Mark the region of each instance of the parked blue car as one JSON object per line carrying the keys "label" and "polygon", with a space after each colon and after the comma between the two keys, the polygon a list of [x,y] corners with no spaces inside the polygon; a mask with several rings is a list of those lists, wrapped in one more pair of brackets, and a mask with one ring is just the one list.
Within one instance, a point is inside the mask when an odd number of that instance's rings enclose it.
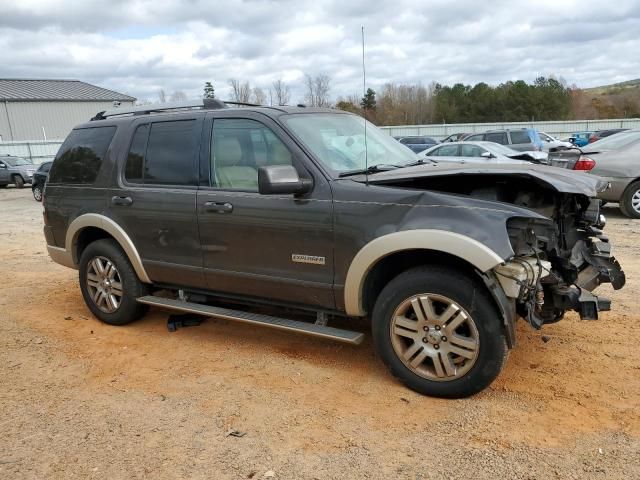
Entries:
{"label": "parked blue car", "polygon": [[589,139],[593,132],[576,132],[569,137],[569,141],[578,147],[584,147],[589,143]]}
{"label": "parked blue car", "polygon": [[438,141],[430,137],[420,136],[410,136],[406,137],[402,137],[398,139],[400,143],[404,144],[406,146],[416,153],[419,153],[439,143]]}

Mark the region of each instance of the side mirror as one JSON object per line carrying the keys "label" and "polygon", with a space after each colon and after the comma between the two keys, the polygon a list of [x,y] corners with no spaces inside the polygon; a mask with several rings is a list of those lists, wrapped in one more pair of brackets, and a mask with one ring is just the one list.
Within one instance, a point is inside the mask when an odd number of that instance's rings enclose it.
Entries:
{"label": "side mirror", "polygon": [[311,190],[312,184],[312,180],[301,179],[293,166],[289,165],[271,165],[273,166],[260,167],[258,171],[258,188],[260,194],[301,194],[306,193]]}
{"label": "side mirror", "polygon": [[487,151],[481,153],[481,157],[489,159],[494,158],[494,155],[491,153]]}

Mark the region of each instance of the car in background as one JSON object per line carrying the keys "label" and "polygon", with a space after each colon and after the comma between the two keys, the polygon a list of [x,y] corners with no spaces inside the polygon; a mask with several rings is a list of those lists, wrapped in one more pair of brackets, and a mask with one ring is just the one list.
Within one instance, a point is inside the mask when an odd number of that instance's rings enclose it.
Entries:
{"label": "car in background", "polygon": [[514,150],[506,146],[491,142],[482,141],[476,142],[463,141],[437,145],[421,153],[420,155],[436,162],[467,163],[481,163],[528,164],[532,163],[545,164],[548,156],[546,153],[537,151],[523,152]]}
{"label": "car in background", "polygon": [[474,134],[464,137],[464,141],[486,141],[493,142],[508,146],[515,150],[522,151],[543,151],[543,143],[539,135],[537,130],[529,128],[522,128],[520,129],[510,129],[492,130],[477,134]]}
{"label": "car in background", "polygon": [[589,137],[588,142],[590,144],[600,140],[600,139],[608,137],[615,134],[629,130],[630,129],[624,128],[618,128],[616,129],[599,130],[595,132]]}
{"label": "car in background", "polygon": [[43,162],[38,169],[33,175],[32,184],[32,192],[35,200],[41,203],[43,196],[44,190],[48,176],[49,171],[53,162],[49,161],[47,162]]}
{"label": "car in background", "polygon": [[410,148],[413,152],[418,153],[423,151],[439,143],[438,141],[430,137],[422,136],[409,136],[405,137],[401,137],[399,140],[400,143]]}
{"label": "car in background", "polygon": [[0,156],[0,187],[4,187],[10,184],[14,184],[18,189],[23,188],[26,183],[31,183],[33,174],[35,173],[36,167],[32,162],[20,157],[7,155],[5,156]]}
{"label": "car in background", "polygon": [[589,139],[593,134],[593,132],[586,131],[588,132],[575,132],[569,137],[569,141],[574,145],[578,147],[583,147],[589,143]]}
{"label": "car in background", "polygon": [[465,136],[469,135],[469,133],[453,133],[442,140],[441,143],[445,143],[461,141]]}
{"label": "car in background", "polygon": [[598,176],[609,183],[611,187],[597,195],[603,200],[609,202],[618,202],[623,215],[633,218],[640,218],[640,129],[633,129],[616,134],[589,145],[582,150],[582,155],[594,162],[594,167],[588,172]]}
{"label": "car in background", "polygon": [[548,152],[552,149],[565,148],[571,148],[574,146],[571,142],[560,140],[544,132],[538,132],[538,134],[543,143],[542,143],[544,151]]}

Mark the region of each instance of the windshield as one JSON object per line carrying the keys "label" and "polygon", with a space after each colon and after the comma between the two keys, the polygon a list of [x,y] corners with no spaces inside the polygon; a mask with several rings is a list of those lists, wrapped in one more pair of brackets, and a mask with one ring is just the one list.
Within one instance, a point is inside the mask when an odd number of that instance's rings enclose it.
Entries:
{"label": "windshield", "polygon": [[365,157],[365,120],[361,117],[355,115],[323,113],[317,114],[296,114],[285,116],[284,121],[289,128],[324,165],[338,173],[362,169],[378,165],[405,165],[415,162],[417,158],[415,153],[369,122],[366,122],[366,161]]}
{"label": "windshield", "polygon": [[640,140],[640,130],[632,130],[618,133],[594,142],[584,149],[586,151],[590,151],[595,152],[603,150],[615,150],[625,148],[630,144]]}
{"label": "windshield", "polygon": [[8,164],[12,166],[31,165],[31,162],[28,161],[20,157],[3,157],[2,160]]}

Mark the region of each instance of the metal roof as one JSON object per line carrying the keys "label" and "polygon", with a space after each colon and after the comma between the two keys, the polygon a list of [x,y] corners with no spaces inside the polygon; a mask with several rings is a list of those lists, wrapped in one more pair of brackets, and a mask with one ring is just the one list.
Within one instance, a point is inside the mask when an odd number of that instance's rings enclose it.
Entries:
{"label": "metal roof", "polygon": [[0,79],[0,101],[119,101],[133,102],[137,98],[76,80],[36,79]]}

